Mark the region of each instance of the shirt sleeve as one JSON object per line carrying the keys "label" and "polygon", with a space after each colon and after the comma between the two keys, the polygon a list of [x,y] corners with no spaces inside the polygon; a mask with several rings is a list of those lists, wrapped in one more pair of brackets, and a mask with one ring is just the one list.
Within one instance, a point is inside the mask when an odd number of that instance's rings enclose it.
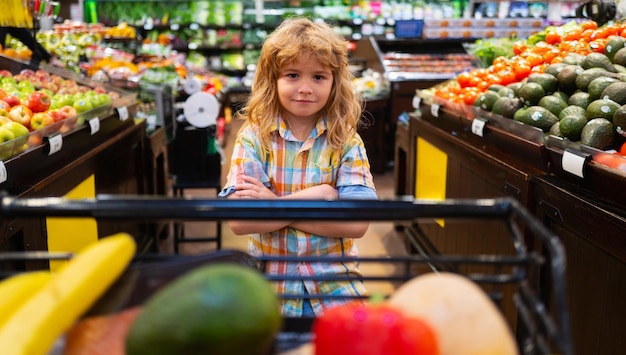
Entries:
{"label": "shirt sleeve", "polygon": [[265,186],[270,187],[270,180],[265,170],[264,161],[260,156],[261,152],[260,143],[249,126],[241,131],[234,143],[230,164],[230,168],[227,175],[226,182],[222,190],[219,192],[218,197],[226,197],[235,191],[234,186],[238,181],[241,181],[241,176],[244,175],[254,177],[260,180]]}
{"label": "shirt sleeve", "polygon": [[364,144],[360,136],[356,134],[345,147],[341,161],[341,165],[338,172],[338,177],[336,186],[339,193],[339,198],[344,199],[348,198],[369,199],[377,199],[376,191],[371,172],[369,162]]}
{"label": "shirt sleeve", "polygon": [[377,200],[378,198],[376,191],[372,188],[358,185],[352,186],[343,186],[338,188],[339,199],[352,199],[373,200]]}

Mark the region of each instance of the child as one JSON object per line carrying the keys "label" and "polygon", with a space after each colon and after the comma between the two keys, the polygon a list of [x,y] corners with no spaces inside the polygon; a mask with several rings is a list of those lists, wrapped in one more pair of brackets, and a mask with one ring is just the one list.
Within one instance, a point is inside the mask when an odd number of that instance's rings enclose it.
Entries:
{"label": "child", "polygon": [[[245,121],[234,143],[230,169],[225,186],[219,196],[238,199],[378,199],[363,142],[356,131],[361,117],[361,99],[352,86],[352,75],[348,67],[348,48],[346,40],[325,24],[302,18],[294,18],[286,20],[266,38],[258,62],[249,100],[239,114]],[[354,240],[363,236],[368,227],[368,221],[229,221],[229,226],[236,235],[249,234],[249,253],[255,256],[359,256]],[[351,281],[360,275],[357,264],[352,262],[320,263],[268,262],[264,271],[269,274],[308,276],[316,275],[351,275],[350,281],[278,281],[276,287],[279,294],[299,294],[366,295],[367,291],[361,281]],[[295,298],[283,300],[282,311],[284,316],[309,316],[318,315],[331,305],[346,302],[347,298],[321,299]]]}

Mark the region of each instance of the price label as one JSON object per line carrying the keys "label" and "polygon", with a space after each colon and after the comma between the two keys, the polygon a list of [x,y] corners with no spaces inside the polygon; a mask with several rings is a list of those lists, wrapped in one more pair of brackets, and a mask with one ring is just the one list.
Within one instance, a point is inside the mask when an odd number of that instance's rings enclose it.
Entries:
{"label": "price label", "polygon": [[97,117],[96,117],[89,120],[89,123],[91,135],[93,135],[99,131],[100,127],[100,119]]}
{"label": "price label", "polygon": [[7,173],[6,167],[4,164],[4,162],[0,160],[0,184],[6,181],[7,179],[8,174]]}
{"label": "price label", "polygon": [[476,118],[472,120],[471,129],[472,133],[483,138],[484,128],[487,122],[486,120],[480,118]]}
{"label": "price label", "polygon": [[152,30],[154,27],[152,22],[151,21],[144,23],[144,29],[147,30]]}
{"label": "price label", "polygon": [[194,31],[198,30],[200,27],[198,23],[191,23],[189,26],[190,29]]}
{"label": "price label", "polygon": [[564,170],[579,177],[584,178],[584,166],[589,156],[587,153],[580,152],[571,150],[572,149],[566,149],[563,154],[562,159],[562,166]]}
{"label": "price label", "polygon": [[433,104],[431,107],[431,112],[432,116],[437,117],[438,117],[439,111],[440,106],[437,104]]}
{"label": "price label", "polygon": [[170,29],[173,31],[178,31],[180,29],[180,25],[178,23],[174,23],[170,25]]}
{"label": "price label", "polygon": [[60,134],[56,134],[56,135],[48,137],[49,147],[49,151],[48,155],[50,156],[56,153],[62,149],[63,143],[62,135]]}
{"label": "price label", "polygon": [[421,102],[421,97],[417,96],[414,96],[413,98],[412,105],[414,109],[419,109]]}
{"label": "price label", "polygon": [[117,108],[118,114],[120,120],[123,121],[127,120],[129,118],[129,114],[128,110],[126,106],[122,106]]}

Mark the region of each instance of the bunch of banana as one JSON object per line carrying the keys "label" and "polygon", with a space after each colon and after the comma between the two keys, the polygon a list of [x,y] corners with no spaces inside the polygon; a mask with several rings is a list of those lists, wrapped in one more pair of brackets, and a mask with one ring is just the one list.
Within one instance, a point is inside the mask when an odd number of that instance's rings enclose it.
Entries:
{"label": "bunch of banana", "polygon": [[7,0],[2,2],[4,3],[3,9],[0,13],[0,26],[9,27],[29,28],[33,28],[33,19],[29,4],[29,0]]}
{"label": "bunch of banana", "polygon": [[136,29],[124,22],[120,22],[117,26],[111,27],[105,29],[104,34],[105,38],[136,38]]}
{"label": "bunch of banana", "polygon": [[102,239],[88,246],[74,256],[58,273],[52,274],[45,271],[30,272],[11,277],[0,283],[0,291],[3,296],[0,300],[0,347],[2,355],[45,355],[50,351],[58,337],[68,330],[77,319],[88,310],[119,276],[123,272],[134,255],[136,246],[133,238],[127,234],[120,233]]}

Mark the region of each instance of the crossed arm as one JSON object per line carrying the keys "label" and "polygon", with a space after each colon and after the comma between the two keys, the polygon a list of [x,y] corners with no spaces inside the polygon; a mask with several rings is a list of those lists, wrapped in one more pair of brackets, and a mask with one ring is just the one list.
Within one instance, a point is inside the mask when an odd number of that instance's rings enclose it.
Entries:
{"label": "crossed arm", "polygon": [[[359,238],[363,236],[367,230],[370,222],[364,221],[255,221],[232,220],[227,222],[233,233],[240,235],[271,232],[288,226],[309,233],[334,238]],[[316,199],[333,200],[338,198],[338,193],[336,189],[330,185],[324,184],[305,189],[289,195],[280,197],[276,195],[262,183],[258,179],[247,176],[242,176],[243,182],[235,184],[235,192],[231,194],[228,198],[237,199]]]}

